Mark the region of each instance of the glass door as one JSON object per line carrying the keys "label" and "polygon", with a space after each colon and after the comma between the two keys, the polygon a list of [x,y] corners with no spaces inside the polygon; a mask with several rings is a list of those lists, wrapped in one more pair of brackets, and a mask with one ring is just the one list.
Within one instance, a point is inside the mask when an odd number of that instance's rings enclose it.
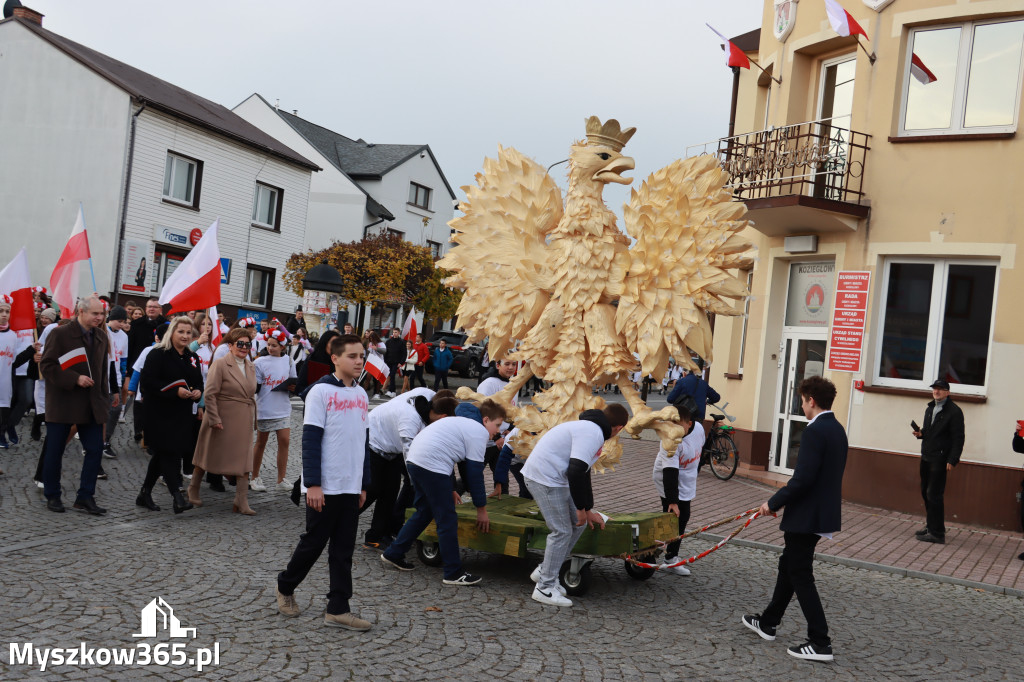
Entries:
{"label": "glass door", "polygon": [[829,199],[839,199],[842,195],[848,160],[856,62],[856,54],[824,62],[822,66],[818,112],[818,144],[824,161],[818,166],[814,186],[814,196]]}
{"label": "glass door", "polygon": [[827,346],[827,340],[825,334],[787,334],[783,338],[780,350],[780,376],[777,393],[777,402],[770,457],[770,470],[791,475],[795,469],[802,434],[809,421],[803,414],[798,387],[804,379],[814,376],[823,376]]}

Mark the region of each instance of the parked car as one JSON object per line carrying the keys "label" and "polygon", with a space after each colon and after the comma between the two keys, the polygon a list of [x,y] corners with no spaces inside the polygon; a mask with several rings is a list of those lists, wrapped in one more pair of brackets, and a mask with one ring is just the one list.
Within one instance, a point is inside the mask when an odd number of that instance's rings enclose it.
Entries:
{"label": "parked car", "polygon": [[[460,377],[473,377],[478,376],[481,356],[484,348],[475,344],[466,345],[467,333],[447,331],[438,331],[433,334],[430,340],[426,344],[432,355],[435,345],[442,339],[446,340],[446,345],[453,355],[453,363],[450,371],[457,373]],[[433,373],[432,357],[425,364],[427,372]]]}

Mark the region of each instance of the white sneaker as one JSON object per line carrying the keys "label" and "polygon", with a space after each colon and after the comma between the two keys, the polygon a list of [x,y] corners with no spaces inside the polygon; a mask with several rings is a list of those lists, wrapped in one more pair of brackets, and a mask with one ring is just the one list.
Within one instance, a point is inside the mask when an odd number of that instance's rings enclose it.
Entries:
{"label": "white sneaker", "polygon": [[380,399],[380,395],[375,393],[371,398],[371,401]]}
{"label": "white sneaker", "polygon": [[263,483],[260,476],[250,480],[249,487],[252,490],[258,492],[263,492],[267,491],[267,487]]}
{"label": "white sneaker", "polygon": [[293,487],[293,484],[288,482],[288,481],[283,479],[283,480],[277,483],[277,487],[282,490],[290,491]]}
{"label": "white sneaker", "polygon": [[384,394],[389,398],[393,398],[396,397],[396,393],[391,391],[389,391]]}
{"label": "white sneaker", "polygon": [[[682,576],[687,576],[691,575],[691,571],[685,566],[682,565],[674,567],[662,569],[667,573],[673,573]],[[679,557],[669,557],[665,559],[665,564],[671,564],[679,561]]]}
{"label": "white sneaker", "polygon": [[538,584],[535,588],[532,594],[532,599],[540,603],[560,607],[571,607],[573,602],[556,590],[552,590],[550,593],[542,590]]}
{"label": "white sneaker", "polygon": [[[539,564],[535,569],[530,576],[531,580],[535,583],[539,583],[541,567]],[[566,589],[559,582],[556,586],[556,588],[563,597],[566,596]]]}

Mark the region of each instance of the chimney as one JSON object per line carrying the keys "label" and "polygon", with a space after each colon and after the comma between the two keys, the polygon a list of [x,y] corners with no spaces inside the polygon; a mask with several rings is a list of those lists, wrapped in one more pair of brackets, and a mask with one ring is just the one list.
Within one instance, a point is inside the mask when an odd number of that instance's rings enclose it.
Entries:
{"label": "chimney", "polygon": [[27,7],[20,6],[13,9],[13,16],[16,18],[21,18],[34,23],[42,27],[43,14]]}

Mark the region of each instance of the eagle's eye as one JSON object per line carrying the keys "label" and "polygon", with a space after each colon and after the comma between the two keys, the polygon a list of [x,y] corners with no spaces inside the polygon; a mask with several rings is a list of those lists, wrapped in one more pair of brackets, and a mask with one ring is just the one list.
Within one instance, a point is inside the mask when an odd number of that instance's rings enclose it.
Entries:
{"label": "eagle's eye", "polygon": [[598,153],[597,156],[603,160],[607,160],[610,159],[610,154],[601,152],[603,153]]}

